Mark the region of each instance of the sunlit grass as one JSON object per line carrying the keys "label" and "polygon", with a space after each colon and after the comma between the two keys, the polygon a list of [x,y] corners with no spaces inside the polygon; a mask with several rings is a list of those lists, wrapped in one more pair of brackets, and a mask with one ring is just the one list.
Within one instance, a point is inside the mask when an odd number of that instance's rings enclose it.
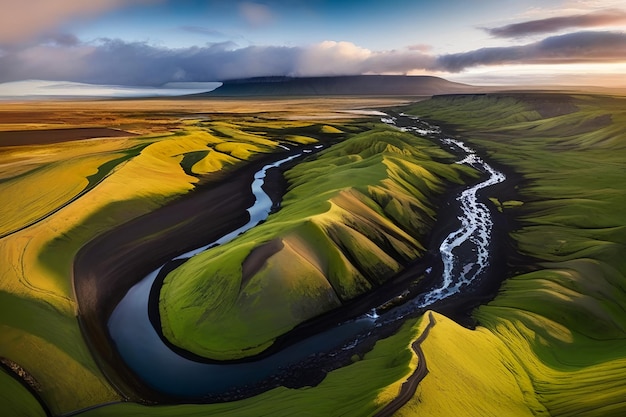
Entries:
{"label": "sunlit grass", "polygon": [[[455,338],[437,343],[430,355],[435,356],[440,352],[449,352],[453,361],[474,362],[487,355],[495,355],[504,343],[510,363],[496,361],[499,372],[507,370],[520,378],[529,394],[524,400],[532,411],[538,402],[551,415],[567,416],[580,415],[592,416],[621,415],[626,411],[624,380],[626,359],[626,259],[626,216],[623,208],[626,201],[626,183],[623,179],[626,159],[626,110],[623,97],[548,95],[526,95],[438,98],[412,108],[417,114],[455,124],[474,145],[486,150],[490,157],[515,169],[526,180],[519,186],[520,201],[499,203],[499,209],[520,221],[520,228],[511,234],[520,251],[534,258],[536,271],[520,274],[505,281],[494,301],[474,312],[481,326],[462,338],[464,344],[470,338],[488,342],[480,350],[452,353]],[[453,402],[445,391],[434,390],[419,398],[424,404],[429,400],[461,406],[478,395],[471,387],[457,389]],[[467,369],[455,376],[448,371],[442,371],[440,377],[452,383],[478,377],[477,385],[502,386],[502,380],[479,370]],[[463,415],[495,415],[493,405],[502,402],[502,395],[484,401],[485,406]],[[414,416],[427,409],[414,403]],[[512,407],[518,402],[508,398],[505,402]]]}
{"label": "sunlit grass", "polygon": [[[421,240],[430,231],[436,213],[431,201],[453,183],[462,183],[462,175],[476,175],[471,169],[453,163],[453,158],[430,141],[386,127],[379,127],[353,137],[321,153],[317,159],[299,164],[285,174],[290,184],[279,211],[266,221],[232,242],[197,255],[168,275],[161,290],[160,305],[164,335],[173,343],[195,353],[216,359],[237,358],[261,352],[277,337],[305,320],[314,317],[374,288],[402,269],[405,263],[423,254],[425,249]],[[243,267],[253,251],[262,258],[258,269],[244,274]]]}
{"label": "sunlit grass", "polygon": [[451,320],[439,314],[434,314],[436,323],[425,340],[421,345],[424,352],[429,373],[421,382],[412,400],[397,413],[398,416],[481,416],[497,417],[502,416],[548,416],[547,411],[533,395],[533,388],[530,378],[509,349],[506,342],[482,327],[473,331],[462,327]]}
{"label": "sunlit grass", "polygon": [[[5,203],[1,209],[4,230],[22,229],[0,240],[0,294],[6,294],[0,325],[3,329],[0,354],[30,370],[43,389],[41,395],[55,412],[63,413],[119,398],[99,371],[85,345],[75,317],[76,309],[72,287],[72,262],[77,251],[92,238],[124,222],[148,212],[195,188],[200,180],[211,181],[213,175],[222,175],[259,153],[273,151],[279,142],[263,138],[269,136],[275,137],[281,123],[270,121],[266,127],[261,119],[244,124],[216,122],[217,127],[227,126],[229,130],[218,136],[213,135],[212,122],[182,124],[184,128],[173,133],[121,139],[88,140],[54,144],[5,148],[0,150],[6,157],[0,167],[0,190]],[[289,122],[279,138],[294,133],[287,128],[315,127],[313,122]],[[247,150],[237,158],[218,151],[214,148],[226,144],[237,153],[238,148]],[[186,156],[204,152],[204,157],[185,167]],[[245,133],[252,128],[257,134]],[[262,133],[265,128],[273,133]]]}
{"label": "sunlit grass", "polygon": [[0,194],[11,199],[0,206],[0,236],[16,231],[53,212],[94,185],[120,163],[139,151],[133,151],[141,142],[130,139],[115,139],[95,140],[72,141],[71,146],[67,143],[51,145],[36,145],[21,147],[11,147],[0,149],[1,160],[0,169]]}

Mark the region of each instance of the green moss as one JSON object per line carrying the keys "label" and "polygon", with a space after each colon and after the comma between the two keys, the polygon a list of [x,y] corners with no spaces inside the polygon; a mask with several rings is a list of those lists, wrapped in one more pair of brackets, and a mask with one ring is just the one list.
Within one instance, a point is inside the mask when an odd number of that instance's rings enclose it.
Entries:
{"label": "green moss", "polygon": [[[164,333],[170,341],[197,354],[217,359],[239,358],[259,352],[271,344],[274,339],[303,321],[316,316],[379,285],[400,270],[407,261],[417,258],[425,251],[419,240],[428,234],[436,214],[432,199],[473,171],[454,163],[452,157],[430,141],[381,125],[357,135],[321,152],[316,159],[303,162],[286,172],[289,187],[279,212],[269,217],[267,221],[227,244],[198,255],[167,275],[161,291],[160,308]],[[253,250],[260,259],[261,267],[244,278],[242,265]],[[268,241],[278,242],[281,248],[262,254]]]}
{"label": "green moss", "polygon": [[[412,108],[415,113],[456,125],[473,144],[489,151],[490,157],[512,167],[525,179],[520,187],[521,200],[501,202],[502,209],[512,209],[521,227],[512,234],[520,252],[536,260],[533,271],[515,276],[505,281],[496,299],[473,313],[480,323],[504,341],[531,380],[536,397],[552,415],[620,415],[626,412],[625,394],[626,336],[626,227],[624,165],[626,158],[626,109],[623,97],[514,94],[508,97],[502,95],[441,98],[419,104]],[[530,270],[529,265],[514,265],[517,270]],[[520,111],[519,121],[512,115]]]}

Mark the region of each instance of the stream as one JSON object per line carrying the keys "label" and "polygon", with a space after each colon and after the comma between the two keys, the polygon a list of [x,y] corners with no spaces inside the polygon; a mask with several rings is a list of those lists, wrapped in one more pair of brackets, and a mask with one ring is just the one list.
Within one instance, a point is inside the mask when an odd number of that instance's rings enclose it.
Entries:
{"label": "stream", "polygon": [[[459,140],[443,136],[438,128],[411,116],[401,114],[394,117],[386,116],[380,120],[402,130],[440,141],[443,146],[462,158],[457,163],[470,165],[483,173],[488,178],[462,191],[455,199],[459,206],[459,228],[448,235],[439,246],[443,271],[441,278],[432,288],[410,299],[400,296],[390,304],[392,308],[375,307],[354,319],[345,321],[284,348],[276,353],[253,361],[242,363],[203,363],[186,358],[171,350],[162,340],[150,321],[148,311],[149,295],[155,280],[164,265],[152,272],[130,289],[109,318],[108,329],[119,353],[128,366],[139,378],[156,391],[182,399],[225,398],[271,378],[277,378],[282,372],[322,352],[350,351],[376,330],[423,310],[437,302],[459,293],[485,274],[488,270],[492,226],[491,212],[478,196],[480,190],[505,180],[505,176],[483,161],[474,151]],[[172,261],[183,261],[212,247],[228,242],[266,219],[272,209],[272,201],[262,188],[267,171],[314,151],[314,147],[265,166],[255,174],[251,189],[256,201],[248,210],[251,219],[247,224],[206,245],[175,257]]]}

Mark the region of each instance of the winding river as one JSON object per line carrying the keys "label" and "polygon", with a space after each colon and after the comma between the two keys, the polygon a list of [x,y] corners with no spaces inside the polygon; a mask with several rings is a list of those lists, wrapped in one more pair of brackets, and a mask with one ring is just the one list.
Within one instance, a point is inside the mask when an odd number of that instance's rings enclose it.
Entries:
{"label": "winding river", "polygon": [[[480,190],[505,180],[505,176],[491,167],[461,141],[443,136],[439,129],[411,116],[401,114],[394,117],[388,116],[380,120],[400,129],[437,140],[456,154],[462,156],[458,164],[469,164],[486,175],[487,179],[462,191],[456,199],[460,208],[460,226],[443,240],[439,248],[443,270],[440,282],[412,299],[403,299],[393,308],[373,308],[355,319],[346,321],[285,348],[276,353],[251,362],[214,364],[197,362],[179,355],[163,342],[151,323],[148,312],[149,294],[159,273],[167,264],[155,270],[130,289],[111,315],[108,324],[109,332],[122,358],[137,376],[153,389],[168,395],[185,399],[216,398],[246,389],[278,375],[285,370],[322,352],[344,351],[353,349],[376,329],[393,323],[460,292],[485,274],[489,265],[489,250],[493,223],[489,209],[481,202],[478,194]],[[248,210],[251,220],[245,225],[204,246],[175,257],[172,261],[183,261],[214,246],[226,243],[266,219],[272,209],[272,201],[262,188],[267,171],[314,151],[313,147],[265,166],[256,173],[251,188],[256,201]]]}
{"label": "winding river", "polygon": [[457,164],[467,164],[488,175],[487,179],[475,185],[464,190],[456,197],[461,213],[458,217],[460,227],[448,235],[439,246],[439,252],[443,266],[441,284],[413,300],[410,304],[423,308],[443,299],[459,293],[461,289],[470,285],[486,272],[489,265],[489,248],[493,223],[491,212],[484,203],[479,200],[478,191],[506,180],[506,176],[492,167],[483,160],[469,147],[459,140],[443,136],[439,128],[431,125],[414,116],[401,114],[397,117],[384,118],[382,122],[397,126],[399,119],[401,123],[400,129],[424,136],[439,140],[443,146],[448,148],[455,153],[465,155]]}

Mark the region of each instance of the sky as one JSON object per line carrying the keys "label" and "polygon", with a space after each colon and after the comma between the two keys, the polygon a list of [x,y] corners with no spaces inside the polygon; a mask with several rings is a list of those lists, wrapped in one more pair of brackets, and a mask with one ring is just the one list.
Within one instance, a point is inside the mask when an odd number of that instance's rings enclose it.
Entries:
{"label": "sky", "polygon": [[88,94],[90,87],[133,93],[159,90],[164,94],[185,89],[202,90],[218,81],[259,76],[316,76],[374,74],[434,75],[451,80],[478,85],[578,85],[626,87],[626,2],[622,0],[362,0],[355,1],[305,0],[224,1],[218,0],[0,0],[0,95],[58,94],[70,89]]}

